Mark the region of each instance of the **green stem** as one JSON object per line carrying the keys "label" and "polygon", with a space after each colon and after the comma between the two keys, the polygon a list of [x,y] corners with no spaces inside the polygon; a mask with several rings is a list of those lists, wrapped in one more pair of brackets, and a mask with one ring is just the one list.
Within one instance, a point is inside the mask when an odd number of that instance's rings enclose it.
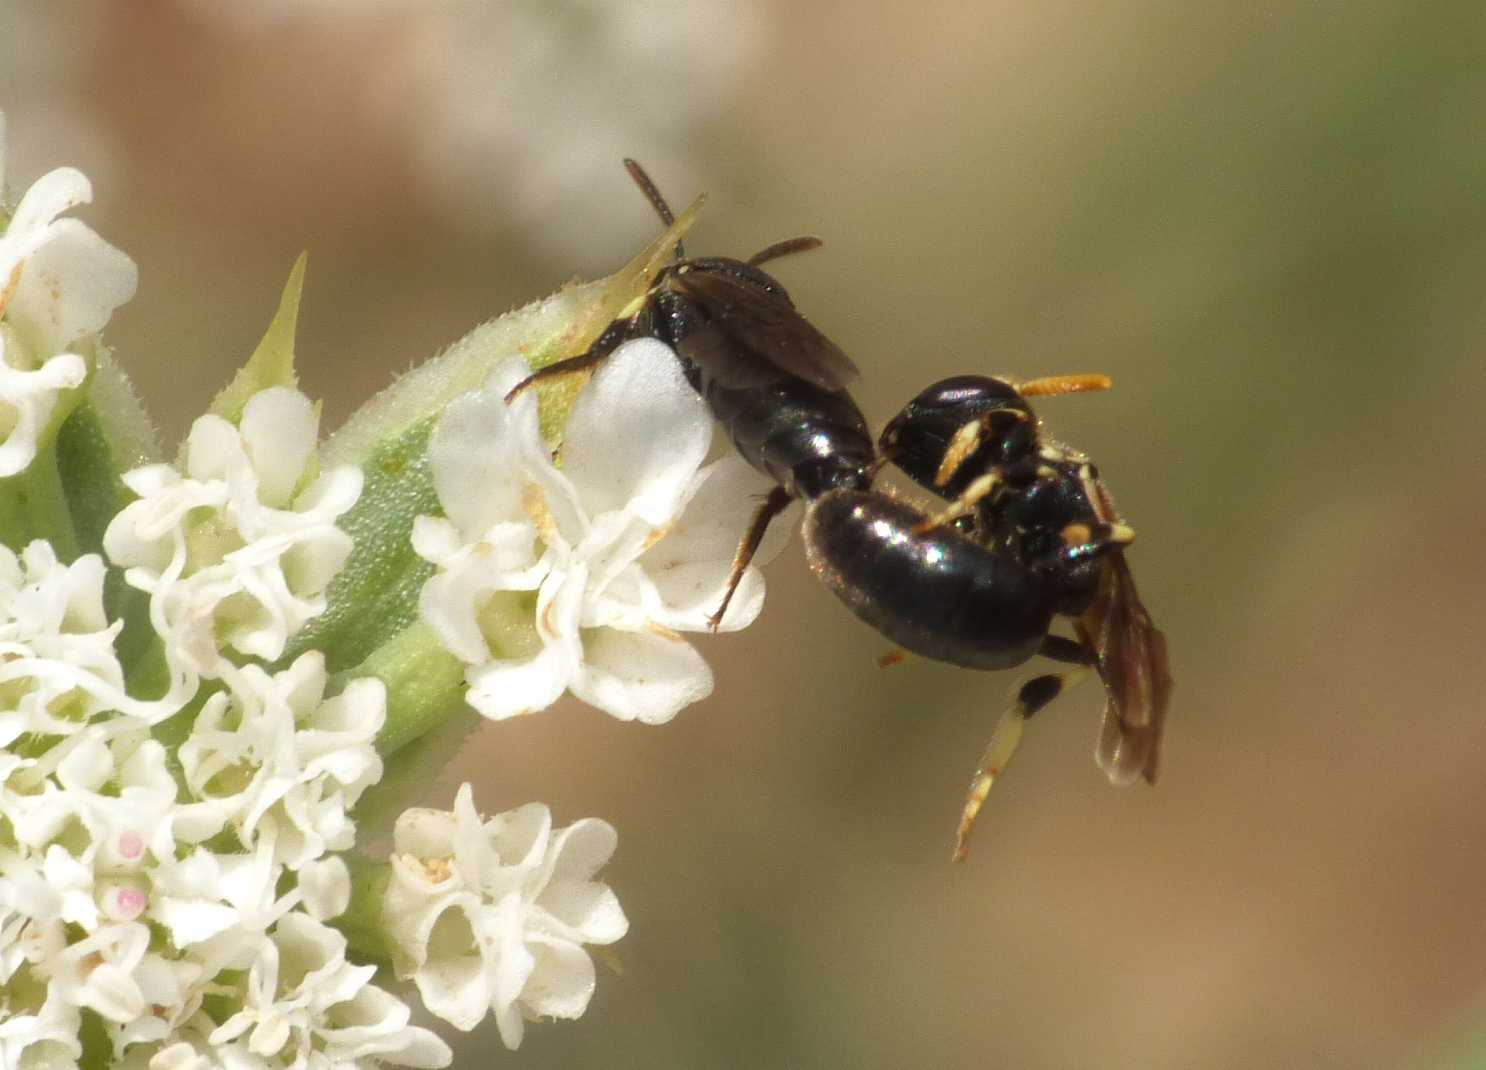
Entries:
{"label": "green stem", "polygon": [[385,963],[392,960],[382,921],[383,903],[391,875],[390,863],[376,862],[358,855],[351,854],[343,856],[350,870],[352,883],[352,894],[349,908],[333,920],[333,924],[346,936],[350,947],[359,957]]}
{"label": "green stem", "polygon": [[420,621],[412,624],[380,647],[359,665],[339,675],[340,681],[369,676],[382,680],[387,689],[387,720],[377,742],[378,751],[385,758],[436,727],[464,707],[464,664],[445,650],[432,629]]}

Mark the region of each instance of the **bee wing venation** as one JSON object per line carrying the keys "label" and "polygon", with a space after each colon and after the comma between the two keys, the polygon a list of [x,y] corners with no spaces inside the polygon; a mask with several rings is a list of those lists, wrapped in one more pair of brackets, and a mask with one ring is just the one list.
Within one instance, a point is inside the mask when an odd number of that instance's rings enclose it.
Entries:
{"label": "bee wing venation", "polygon": [[[691,271],[671,277],[669,284],[696,302],[708,314],[711,329],[717,330],[739,350],[744,350],[775,371],[772,379],[758,379],[763,371],[719,344],[719,339],[692,338],[712,331],[698,330],[682,342],[683,353],[719,380],[736,387],[777,380],[779,371],[829,390],[842,390],[860,375],[855,365],[835,344],[800,315],[787,299],[726,275],[708,271]],[[733,363],[745,365],[739,369],[726,367]]]}
{"label": "bee wing venation", "polygon": [[716,321],[691,330],[678,343],[678,352],[703,370],[709,378],[730,389],[751,389],[764,387],[788,378],[787,373],[776,364],[757,355],[749,349],[741,348],[729,333]]}
{"label": "bee wing venation", "polygon": [[1114,553],[1105,565],[1095,601],[1077,623],[1080,636],[1096,653],[1099,673],[1106,689],[1107,703],[1096,758],[1113,784],[1127,784],[1141,777],[1153,784],[1159,772],[1160,746],[1172,685],[1164,635],[1154,625],[1140,600],[1123,553]]}

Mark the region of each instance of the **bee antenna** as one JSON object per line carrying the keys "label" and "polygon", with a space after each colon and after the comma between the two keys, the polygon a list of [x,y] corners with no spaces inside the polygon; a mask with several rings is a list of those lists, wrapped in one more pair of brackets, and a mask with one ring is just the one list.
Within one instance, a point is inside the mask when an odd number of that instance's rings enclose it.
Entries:
{"label": "bee antenna", "polygon": [[824,244],[821,238],[811,235],[803,235],[773,243],[750,257],[746,262],[751,266],[758,266],[771,260],[801,252],[811,251],[819,248]]}
{"label": "bee antenna", "polygon": [[[633,158],[624,158],[623,163],[631,177],[667,227],[673,225],[675,221],[674,214],[655,184],[643,167]],[[676,256],[678,260],[685,259],[682,244],[679,240],[676,244]]]}
{"label": "bee antenna", "polygon": [[1016,389],[1023,397],[1044,396],[1057,396],[1075,393],[1108,390],[1112,388],[1112,380],[1106,375],[1095,373],[1079,374],[1057,375],[1030,380],[1016,385]]}

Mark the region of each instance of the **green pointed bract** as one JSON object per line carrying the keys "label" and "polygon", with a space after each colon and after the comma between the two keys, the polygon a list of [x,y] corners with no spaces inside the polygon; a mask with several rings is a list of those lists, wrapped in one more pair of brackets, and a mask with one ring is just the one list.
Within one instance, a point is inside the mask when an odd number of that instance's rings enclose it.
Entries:
{"label": "green pointed bract", "polygon": [[263,390],[278,386],[294,388],[298,385],[294,369],[294,342],[307,257],[303,252],[295,263],[283,290],[278,309],[254,352],[228,385],[218,394],[209,411],[226,419],[235,425],[239,423],[245,406],[253,395]]}
{"label": "green pointed bract", "polygon": [[111,452],[114,469],[121,474],[136,467],[159,462],[163,457],[157,430],[137,394],[132,382],[112,357],[109,348],[99,343],[94,345],[93,371],[87,386],[89,405]]}

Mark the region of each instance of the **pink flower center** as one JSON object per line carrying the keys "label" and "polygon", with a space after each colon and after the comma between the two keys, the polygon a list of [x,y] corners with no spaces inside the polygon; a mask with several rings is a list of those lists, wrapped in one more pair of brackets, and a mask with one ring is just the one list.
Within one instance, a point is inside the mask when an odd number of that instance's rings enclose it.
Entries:
{"label": "pink flower center", "polygon": [[144,892],[135,888],[123,888],[116,891],[115,902],[116,911],[121,918],[132,919],[138,916],[146,907],[148,899]]}
{"label": "pink flower center", "polygon": [[144,852],[144,842],[141,836],[135,832],[125,832],[118,837],[117,848],[121,857],[131,861],[138,859]]}

